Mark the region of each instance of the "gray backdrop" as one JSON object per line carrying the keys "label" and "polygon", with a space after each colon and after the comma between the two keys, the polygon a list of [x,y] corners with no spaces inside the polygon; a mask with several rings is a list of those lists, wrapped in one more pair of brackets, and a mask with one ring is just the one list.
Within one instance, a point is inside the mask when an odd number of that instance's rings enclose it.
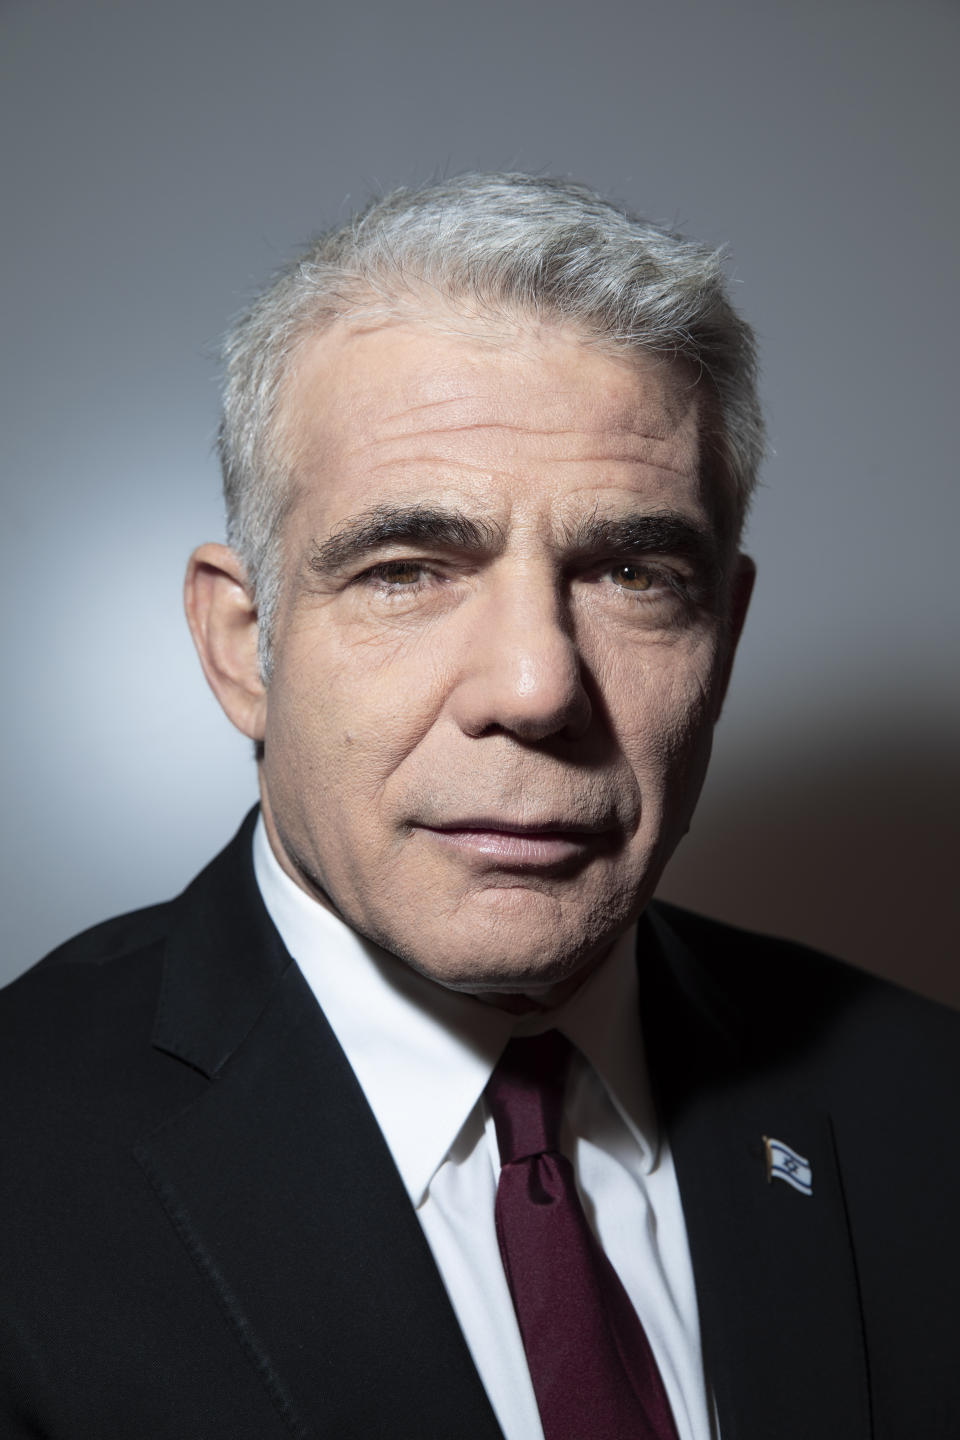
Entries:
{"label": "gray backdrop", "polygon": [[314,229],[345,214],[373,189],[468,167],[532,169],[581,177],[650,216],[731,245],[738,301],[760,332],[773,447],[749,536],[761,575],[703,803],[662,891],[724,918],[793,935],[960,1004],[956,947],[958,722],[956,425],[957,47],[960,13],[953,0],[483,0],[5,0],[2,13],[3,381],[2,470],[5,675],[3,973],[12,975],[82,925],[175,892],[229,835],[255,794],[253,762],[207,693],[178,608],[183,563],[193,543],[223,534],[214,461],[216,337],[249,292]]}

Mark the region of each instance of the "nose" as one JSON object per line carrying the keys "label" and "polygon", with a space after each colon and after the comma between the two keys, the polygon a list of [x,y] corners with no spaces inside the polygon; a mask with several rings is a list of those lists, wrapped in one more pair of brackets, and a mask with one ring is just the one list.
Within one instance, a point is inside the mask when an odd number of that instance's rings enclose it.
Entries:
{"label": "nose", "polygon": [[553,738],[577,739],[584,734],[591,721],[592,707],[570,618],[553,577],[545,575],[503,576],[481,596],[476,596],[463,637],[463,662],[452,700],[455,718],[463,731],[473,737],[504,731],[529,744]]}

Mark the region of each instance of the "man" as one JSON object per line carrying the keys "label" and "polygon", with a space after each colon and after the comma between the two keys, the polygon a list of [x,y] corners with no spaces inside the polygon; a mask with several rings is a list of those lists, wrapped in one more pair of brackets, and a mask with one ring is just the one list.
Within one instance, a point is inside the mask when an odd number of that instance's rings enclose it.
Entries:
{"label": "man", "polygon": [[385,199],[316,245],[274,281],[231,337],[221,442],[230,546],[202,545],[187,570],[186,609],[205,673],[229,718],[257,747],[262,803],[234,842],[177,901],[106,924],[65,946],[8,991],[2,1013],[6,1094],[5,1271],[0,1317],[4,1435],[58,1437],[533,1437],[943,1437],[960,1433],[956,1319],[958,1162],[943,1127],[958,1068],[956,1017],[800,948],[735,931],[651,901],[661,871],[691,821],[750,593],[754,569],[737,545],[761,449],[751,334],[728,303],[715,255],[621,214],[579,187],[520,176],[468,176]]}

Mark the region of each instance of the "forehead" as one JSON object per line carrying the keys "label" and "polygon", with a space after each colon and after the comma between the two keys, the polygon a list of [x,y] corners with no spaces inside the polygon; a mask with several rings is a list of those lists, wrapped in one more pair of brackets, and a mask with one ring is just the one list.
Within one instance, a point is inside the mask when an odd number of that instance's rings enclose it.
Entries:
{"label": "forehead", "polygon": [[363,331],[340,326],[305,343],[285,393],[281,422],[299,491],[297,508],[308,507],[315,522],[332,524],[353,511],[389,499],[465,499],[504,520],[515,507],[567,511],[589,504],[617,508],[617,496],[699,509],[699,441],[696,397],[687,379],[656,358],[610,356],[589,345],[578,335],[555,324],[518,323],[494,328],[449,316],[419,322],[404,320]]}

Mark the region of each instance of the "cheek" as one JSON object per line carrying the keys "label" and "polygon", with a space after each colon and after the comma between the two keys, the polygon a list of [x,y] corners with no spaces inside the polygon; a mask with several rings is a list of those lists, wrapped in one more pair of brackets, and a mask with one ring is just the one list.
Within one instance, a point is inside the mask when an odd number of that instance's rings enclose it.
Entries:
{"label": "cheek", "polygon": [[643,647],[606,656],[595,673],[610,722],[621,748],[648,794],[651,784],[664,789],[676,773],[683,773],[689,763],[708,753],[713,724],[715,686],[717,682],[717,647],[710,635]]}
{"label": "cheek", "polygon": [[373,798],[429,730],[442,702],[444,678],[427,653],[413,654],[408,646],[387,651],[382,645],[345,644],[339,635],[301,632],[276,664],[268,698],[267,750],[273,748],[276,764],[296,773],[300,784],[334,799],[338,791],[349,790],[351,804]]}

